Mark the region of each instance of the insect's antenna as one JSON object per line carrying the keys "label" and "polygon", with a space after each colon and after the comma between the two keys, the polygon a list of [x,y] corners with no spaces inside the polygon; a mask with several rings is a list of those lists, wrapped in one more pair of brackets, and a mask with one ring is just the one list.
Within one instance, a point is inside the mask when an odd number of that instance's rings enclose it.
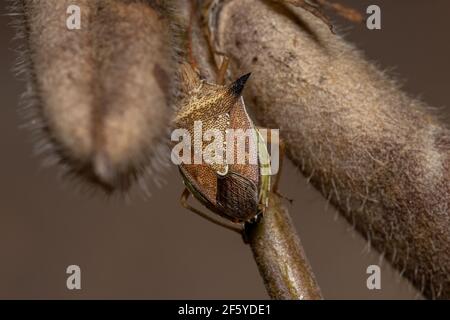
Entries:
{"label": "insect's antenna", "polygon": [[361,23],[365,20],[361,13],[357,10],[339,3],[334,3],[327,0],[318,0],[318,2],[321,6],[330,8],[331,10],[335,11],[335,13],[341,16],[349,21],[356,23]]}
{"label": "insect's antenna", "polygon": [[193,0],[191,2],[191,7],[188,27],[187,34],[188,42],[187,40],[188,61],[191,66],[194,70],[198,70],[198,63],[194,55],[193,48],[193,36],[192,38],[193,30],[193,26],[196,13],[197,9],[197,1]]}

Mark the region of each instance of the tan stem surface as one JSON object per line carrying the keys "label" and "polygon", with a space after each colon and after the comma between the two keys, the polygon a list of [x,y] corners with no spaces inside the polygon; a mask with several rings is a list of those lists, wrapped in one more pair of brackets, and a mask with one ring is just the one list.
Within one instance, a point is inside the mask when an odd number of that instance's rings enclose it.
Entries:
{"label": "tan stem surface", "polygon": [[322,299],[321,293],[309,264],[294,226],[287,210],[282,204],[281,199],[272,193],[269,200],[269,207],[263,218],[257,223],[247,228],[246,236],[250,245],[261,275],[264,280],[267,291],[272,299],[305,299],[312,300]]}
{"label": "tan stem surface", "polygon": [[248,72],[253,72],[245,92],[246,103],[253,107],[253,113],[263,126],[280,129],[281,136],[286,143],[288,155],[310,181],[368,240],[380,252],[428,298],[450,298],[450,133],[445,124],[435,118],[424,104],[401,91],[395,81],[365,59],[361,53],[338,36],[333,35],[321,21],[305,11],[270,1],[243,0],[226,2],[217,14],[215,38],[219,49],[230,57],[233,77]]}

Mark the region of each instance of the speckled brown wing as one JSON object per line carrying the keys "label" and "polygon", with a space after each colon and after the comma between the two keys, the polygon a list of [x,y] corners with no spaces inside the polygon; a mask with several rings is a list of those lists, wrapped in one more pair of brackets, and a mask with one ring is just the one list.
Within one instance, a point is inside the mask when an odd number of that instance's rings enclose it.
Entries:
{"label": "speckled brown wing", "polygon": [[235,172],[230,172],[224,176],[218,176],[217,185],[217,195],[216,197],[217,205],[231,220],[238,221],[246,221],[254,217],[258,211],[258,187],[253,181]]}
{"label": "speckled brown wing", "polygon": [[[204,134],[208,130],[218,130],[223,138],[222,149],[223,150],[222,155],[222,162],[217,161],[212,163],[208,163],[215,172],[223,174],[228,171],[228,166],[226,162],[226,152],[225,154],[226,146],[226,141],[225,139],[226,135],[226,131],[230,125],[230,113],[224,113],[207,119],[203,121],[203,130]],[[203,144],[203,154],[205,158],[206,153],[205,151],[207,144]]]}
{"label": "speckled brown wing", "polygon": [[[225,212],[229,219],[236,221],[246,221],[257,215],[258,211],[260,175],[259,174],[259,164],[249,164],[249,159],[247,158],[245,164],[234,163],[229,165],[229,171],[227,175],[223,177],[218,177],[217,182],[217,193],[216,197],[217,205],[221,211]],[[246,110],[244,101],[241,97],[236,102],[230,112],[230,129],[254,129],[254,125]],[[257,144],[256,135],[252,134],[249,138],[251,143]],[[237,149],[237,143],[235,140],[235,154]]]}
{"label": "speckled brown wing", "polygon": [[[244,164],[227,164],[227,174],[223,176],[216,174],[223,171],[224,164],[211,165],[206,163],[198,164],[181,164],[180,169],[185,185],[194,196],[198,200],[212,211],[232,221],[237,222],[247,221],[258,213],[259,189],[260,184],[259,169],[259,164],[248,164],[248,158]],[[202,82],[186,97],[175,121],[175,127],[180,128],[186,128],[193,135],[194,122],[202,120],[202,130],[217,129],[224,135],[228,129],[254,130],[254,126],[246,111],[244,102],[241,93],[244,85],[250,74],[246,74],[227,87],[214,85]],[[250,138],[253,143],[257,143],[255,134],[251,134]],[[235,154],[238,149],[235,141]]]}
{"label": "speckled brown wing", "polygon": [[[229,164],[229,171],[225,179],[220,179],[216,172],[210,165],[204,164],[181,164],[180,169],[185,181],[186,186],[195,197],[212,211],[232,221],[237,222],[246,221],[256,215],[259,195],[259,164]],[[230,110],[230,129],[253,129],[253,124],[245,109],[245,105],[242,99],[238,99]],[[232,208],[237,206],[245,209],[240,211]],[[238,206],[235,201],[240,201]],[[245,187],[241,188],[238,183]],[[229,205],[226,201],[230,201]]]}

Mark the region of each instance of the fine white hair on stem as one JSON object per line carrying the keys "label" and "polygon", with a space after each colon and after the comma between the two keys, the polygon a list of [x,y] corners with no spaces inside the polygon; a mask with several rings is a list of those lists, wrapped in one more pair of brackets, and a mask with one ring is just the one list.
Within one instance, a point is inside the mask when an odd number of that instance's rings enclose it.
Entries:
{"label": "fine white hair on stem", "polygon": [[165,138],[169,136],[169,124],[172,111],[172,98],[177,86],[175,74],[177,54],[174,43],[177,39],[170,36],[167,10],[160,7],[157,1],[120,1],[78,0],[75,4],[81,8],[81,30],[68,30],[66,24],[68,6],[75,2],[67,0],[15,0],[10,2],[18,38],[23,41],[16,71],[26,82],[27,90],[22,105],[23,114],[28,125],[32,130],[38,153],[44,154],[47,163],[59,165],[65,174],[79,181],[87,181],[89,186],[100,186],[109,193],[117,189],[126,191],[135,179],[157,181],[158,172],[167,166],[164,160],[169,153]]}
{"label": "fine white hair on stem", "polygon": [[227,1],[216,15],[217,31],[215,36],[219,50],[229,56],[234,74],[252,71],[253,77],[246,92],[246,100],[262,125],[280,129],[280,135],[286,142],[288,155],[315,187],[366,237],[377,250],[384,253],[387,259],[429,298],[450,298],[450,133],[448,127],[434,115],[431,108],[401,91],[397,82],[373,64],[368,62],[360,52],[339,37],[330,33],[326,26],[306,12],[269,1],[252,0],[232,1]]}

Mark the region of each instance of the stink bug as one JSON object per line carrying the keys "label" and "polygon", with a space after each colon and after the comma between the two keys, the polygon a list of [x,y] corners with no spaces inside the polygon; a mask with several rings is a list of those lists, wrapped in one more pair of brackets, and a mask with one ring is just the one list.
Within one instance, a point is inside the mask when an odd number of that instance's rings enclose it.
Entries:
{"label": "stink bug", "polygon": [[[182,70],[182,80],[184,95],[180,102],[179,110],[175,119],[175,127],[189,132],[190,136],[195,135],[194,124],[200,122],[202,130],[212,130],[225,136],[231,131],[247,133],[248,145],[257,146],[252,151],[245,150],[245,163],[232,161],[238,156],[239,151],[236,141],[222,141],[220,145],[222,154],[227,153],[226,159],[216,162],[196,162],[197,152],[201,153],[200,161],[204,159],[206,148],[194,141],[189,146],[194,145],[194,153],[189,152],[190,163],[179,163],[179,169],[186,187],[181,198],[181,202],[184,207],[216,223],[233,230],[241,232],[245,222],[251,222],[264,212],[267,206],[270,189],[270,168],[269,155],[266,144],[262,136],[256,128],[248,114],[241,94],[250,74],[246,74],[229,85],[214,84],[203,81],[190,65],[184,64]],[[213,218],[190,206],[187,201],[191,194],[206,207],[231,223],[225,223]],[[250,157],[257,157],[251,164]],[[228,155],[232,156],[231,162]]]}

